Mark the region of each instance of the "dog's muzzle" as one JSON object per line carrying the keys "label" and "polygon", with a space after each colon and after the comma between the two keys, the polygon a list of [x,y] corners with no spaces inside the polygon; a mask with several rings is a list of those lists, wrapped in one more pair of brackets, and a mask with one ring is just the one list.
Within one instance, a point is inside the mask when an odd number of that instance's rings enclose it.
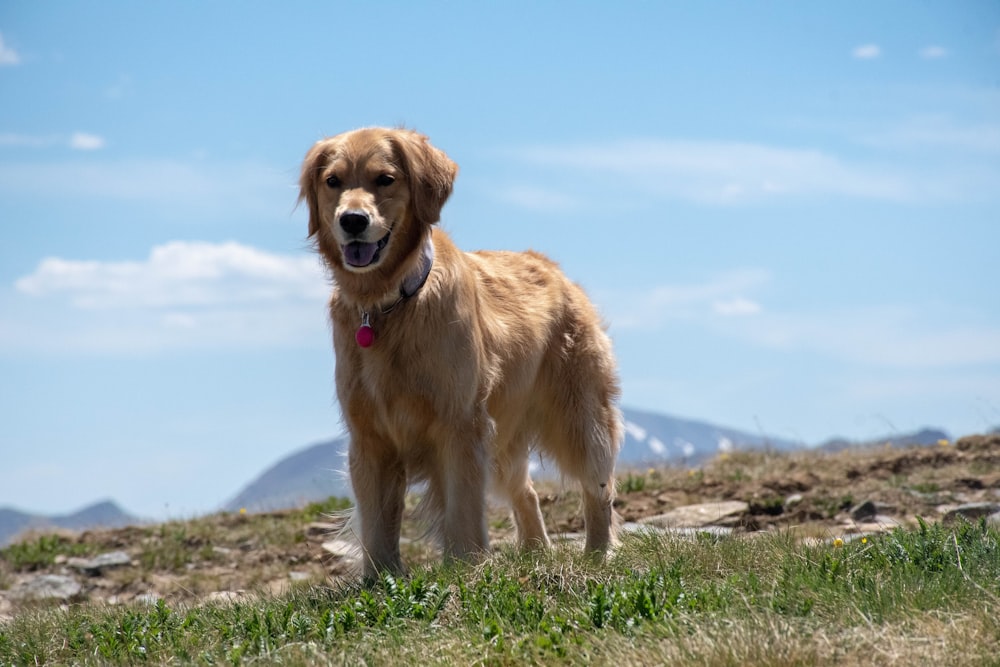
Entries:
{"label": "dog's muzzle", "polygon": [[[352,241],[342,245],[342,253],[347,264],[353,267],[361,268],[373,265],[380,259],[380,253],[387,245],[389,238],[388,233],[376,242],[360,241]],[[348,237],[359,237],[370,227],[370,218],[366,213],[359,211],[345,211],[339,218],[339,225]]]}

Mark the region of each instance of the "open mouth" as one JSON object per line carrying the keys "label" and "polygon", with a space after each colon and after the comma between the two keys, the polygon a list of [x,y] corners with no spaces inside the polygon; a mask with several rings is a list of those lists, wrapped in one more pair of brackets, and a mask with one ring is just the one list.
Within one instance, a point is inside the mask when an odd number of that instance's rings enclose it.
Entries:
{"label": "open mouth", "polygon": [[351,266],[361,268],[370,266],[378,262],[380,258],[380,253],[386,246],[388,242],[390,234],[387,234],[376,242],[371,243],[367,242],[351,242],[342,246],[342,251],[346,262]]}

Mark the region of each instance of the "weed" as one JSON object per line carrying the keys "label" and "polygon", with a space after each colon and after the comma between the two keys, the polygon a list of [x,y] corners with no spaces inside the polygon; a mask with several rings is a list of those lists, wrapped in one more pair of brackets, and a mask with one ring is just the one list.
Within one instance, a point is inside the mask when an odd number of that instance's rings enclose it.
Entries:
{"label": "weed", "polygon": [[841,494],[843,495],[831,496],[822,495],[817,497],[813,500],[813,505],[823,518],[833,518],[838,514],[851,508],[855,503],[853,496],[850,494]]}
{"label": "weed", "polygon": [[86,545],[80,544],[66,537],[56,534],[40,535],[35,539],[15,543],[0,550],[0,559],[7,561],[15,571],[32,571],[50,566],[54,563],[57,556],[80,556],[87,555],[90,551]]}
{"label": "weed", "polygon": [[634,474],[630,472],[623,478],[617,479],[617,489],[619,493],[630,493],[643,491],[646,487],[647,478],[643,475]]}
{"label": "weed", "polygon": [[340,497],[332,496],[323,501],[311,503],[304,507],[300,512],[302,519],[307,522],[314,521],[326,520],[352,507],[352,502],[348,499]]}
{"label": "weed", "polygon": [[911,489],[920,493],[931,494],[939,492],[941,490],[940,485],[934,482],[921,482],[910,485]]}

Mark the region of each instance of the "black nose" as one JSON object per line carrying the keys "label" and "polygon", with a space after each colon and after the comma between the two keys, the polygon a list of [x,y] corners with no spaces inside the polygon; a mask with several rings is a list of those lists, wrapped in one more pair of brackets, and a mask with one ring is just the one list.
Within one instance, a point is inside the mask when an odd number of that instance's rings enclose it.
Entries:
{"label": "black nose", "polygon": [[350,212],[340,215],[340,224],[343,230],[349,234],[353,235],[357,235],[364,231],[369,226],[369,219],[367,215],[363,213],[353,212]]}

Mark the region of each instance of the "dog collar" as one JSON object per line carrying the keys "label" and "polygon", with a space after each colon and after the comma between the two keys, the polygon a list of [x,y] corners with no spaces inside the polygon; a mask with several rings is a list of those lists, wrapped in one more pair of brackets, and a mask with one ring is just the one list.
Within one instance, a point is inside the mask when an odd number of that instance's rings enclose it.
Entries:
{"label": "dog collar", "polygon": [[[414,296],[425,284],[430,274],[434,259],[434,248],[432,238],[428,236],[423,245],[421,253],[421,265],[419,270],[404,278],[399,290],[399,295],[395,302],[385,308],[379,307],[380,314],[386,315],[398,306],[401,302]],[[370,312],[362,308],[361,313],[362,321],[356,333],[356,343],[363,348],[371,347],[375,340],[375,333],[370,322]]]}

